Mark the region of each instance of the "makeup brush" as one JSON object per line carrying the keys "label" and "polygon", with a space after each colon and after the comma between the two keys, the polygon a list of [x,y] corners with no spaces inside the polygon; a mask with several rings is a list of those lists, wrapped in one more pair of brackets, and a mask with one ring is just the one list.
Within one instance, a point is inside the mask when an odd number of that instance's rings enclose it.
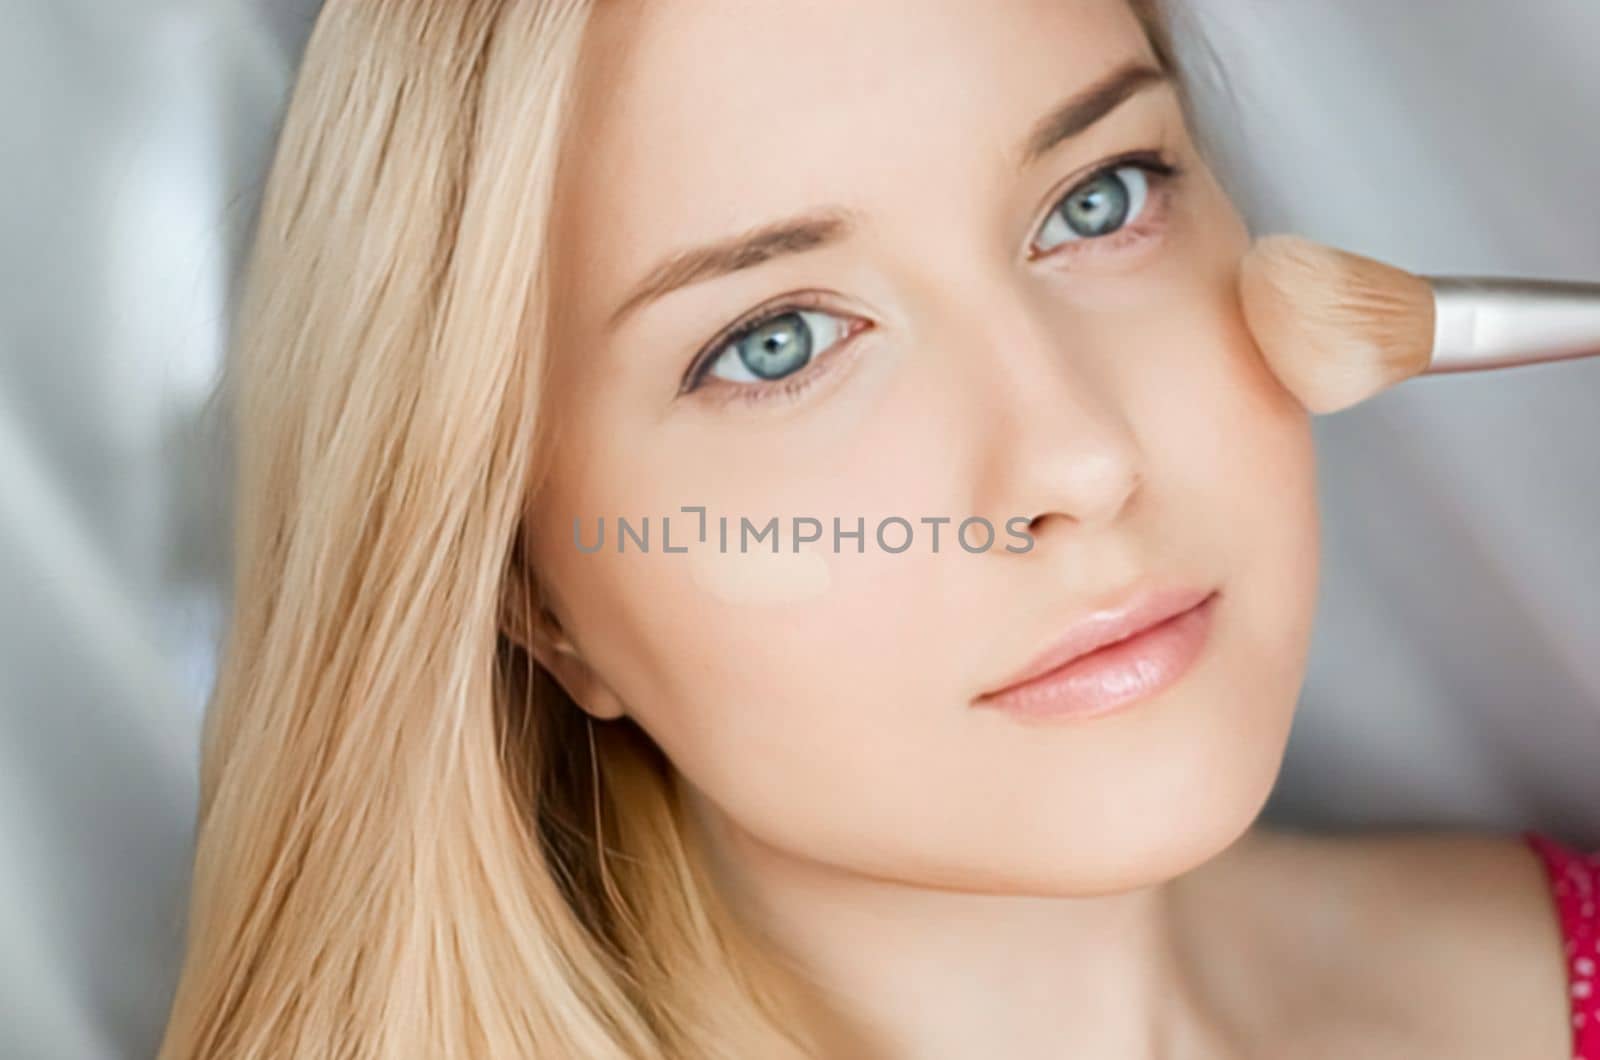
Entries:
{"label": "makeup brush", "polygon": [[1420,276],[1383,263],[1292,236],[1271,236],[1258,241],[1243,260],[1239,289],[1246,319],[1274,373],[1311,413],[1328,413],[1351,406],[1397,383],[1419,375],[1467,372],[1600,355],[1600,285],[1519,279]]}

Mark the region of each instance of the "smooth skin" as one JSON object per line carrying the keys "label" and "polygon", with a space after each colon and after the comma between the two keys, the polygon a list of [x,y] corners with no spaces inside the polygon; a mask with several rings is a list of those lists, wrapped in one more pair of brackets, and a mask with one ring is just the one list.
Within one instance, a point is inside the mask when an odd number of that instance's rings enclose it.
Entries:
{"label": "smooth skin", "polygon": [[[529,503],[534,552],[554,617],[535,637],[535,653],[599,722],[627,715],[659,744],[679,774],[729,894],[808,966],[839,1008],[833,1055],[856,1057],[1479,1057],[1569,1060],[1564,970],[1552,907],[1533,855],[1507,837],[1318,839],[1252,827],[1277,777],[1301,682],[1317,591],[1315,465],[1307,414],[1267,371],[1233,296],[1247,230],[1194,147],[1172,85],[1128,73],[1155,61],[1124,0],[710,0],[665,4],[601,3],[586,51],[553,234],[559,307],[547,402],[555,432],[548,479]],[[1081,617],[1147,586],[1216,588],[1221,594],[1206,651],[1180,682],[1131,708],[1091,721],[1031,724],[971,705]],[[705,576],[708,552],[578,551],[573,520],[660,518],[688,505],[731,516],[866,520],[868,548],[828,554],[818,592],[727,593]],[[702,351],[732,323],[802,297],[813,353],[791,374],[757,383],[738,347],[714,346],[697,389],[684,386]],[[887,516],[1024,519],[1035,544],[1027,553],[928,546],[893,555],[871,546],[870,529]],[[673,255],[802,216],[827,222],[769,252],[639,301],[634,295]],[[1126,97],[1088,127],[1028,158],[1042,117],[1120,79]],[[695,517],[673,519],[674,544],[694,543]]]}

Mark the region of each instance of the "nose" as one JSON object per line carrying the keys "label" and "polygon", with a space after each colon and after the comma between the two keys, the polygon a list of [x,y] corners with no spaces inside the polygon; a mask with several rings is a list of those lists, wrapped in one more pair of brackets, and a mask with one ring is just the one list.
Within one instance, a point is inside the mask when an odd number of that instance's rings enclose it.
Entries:
{"label": "nose", "polygon": [[985,355],[964,360],[978,367],[970,381],[982,440],[978,483],[980,510],[999,514],[998,526],[1020,516],[1033,536],[1049,533],[1052,524],[1083,529],[1114,524],[1136,496],[1144,479],[1145,458],[1116,390],[1116,372],[1105,370],[1104,351],[1094,349],[1065,322],[1016,300],[1002,319],[990,314],[984,339]]}

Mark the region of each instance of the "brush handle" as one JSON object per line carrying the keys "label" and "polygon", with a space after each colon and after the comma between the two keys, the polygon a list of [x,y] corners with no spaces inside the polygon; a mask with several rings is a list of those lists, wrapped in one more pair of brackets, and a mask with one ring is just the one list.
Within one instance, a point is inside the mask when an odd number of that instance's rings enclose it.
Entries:
{"label": "brush handle", "polygon": [[1600,355],[1600,284],[1532,280],[1456,277],[1428,278],[1436,296],[1435,343],[1427,374],[1471,371],[1542,363]]}

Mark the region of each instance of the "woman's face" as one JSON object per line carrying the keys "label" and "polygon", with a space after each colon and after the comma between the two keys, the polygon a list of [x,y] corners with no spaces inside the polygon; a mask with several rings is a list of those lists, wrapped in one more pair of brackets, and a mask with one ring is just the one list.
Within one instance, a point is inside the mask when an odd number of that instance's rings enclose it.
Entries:
{"label": "woman's face", "polygon": [[[1092,894],[1168,878],[1220,851],[1252,822],[1276,778],[1301,678],[1317,578],[1313,457],[1306,415],[1267,372],[1235,306],[1234,281],[1247,233],[1191,143],[1173,86],[1147,74],[1156,60],[1125,0],[1015,0],[986,4],[890,0],[743,0],[738,3],[601,3],[592,28],[555,223],[556,319],[547,411],[556,432],[549,479],[529,508],[535,559],[575,656],[541,655],[591,713],[630,715],[665,751],[726,843],[851,871],[948,888]],[[1108,715],[1041,721],[974,705],[1089,614],[1144,590],[1218,590],[1201,652],[1177,682]],[[817,520],[821,537],[795,548],[797,517]],[[958,543],[958,524],[976,516],[996,528],[991,548],[976,523]],[[777,519],[781,553],[755,534]],[[650,538],[618,541],[618,516]]]}

